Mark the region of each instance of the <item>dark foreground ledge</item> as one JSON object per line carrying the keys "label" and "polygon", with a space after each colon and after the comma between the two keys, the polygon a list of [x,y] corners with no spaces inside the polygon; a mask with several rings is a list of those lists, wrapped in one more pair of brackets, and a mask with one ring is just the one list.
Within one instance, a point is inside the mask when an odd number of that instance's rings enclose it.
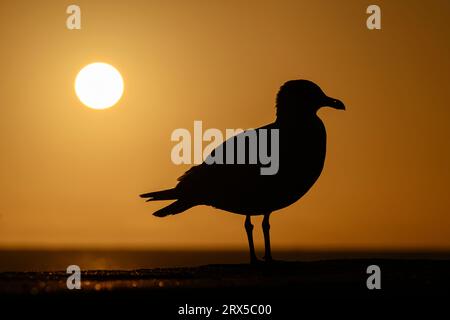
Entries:
{"label": "dark foreground ledge", "polygon": [[[236,299],[260,298],[269,299],[289,299],[294,291],[296,297],[364,298],[376,296],[381,297],[414,296],[438,296],[450,294],[450,260],[420,260],[365,259],[358,260],[337,260],[306,262],[276,262],[269,264],[250,265],[244,264],[222,265],[210,265],[195,267],[162,268],[135,270],[90,270],[81,272],[81,290],[68,290],[66,283],[68,276],[65,271],[55,272],[8,272],[0,273],[0,295],[14,297],[35,297],[66,296],[82,298],[83,296],[98,297],[124,297],[128,296],[141,297],[170,295],[174,299],[178,297],[185,300],[198,298],[214,300],[227,291],[226,297]],[[367,267],[371,265],[378,265],[381,271],[381,290],[369,290],[366,283],[368,276]]]}
{"label": "dark foreground ledge", "polygon": [[[419,307],[427,311],[447,309],[450,292],[450,260],[349,259],[308,262],[278,262],[270,264],[253,265],[239,264],[133,270],[95,270],[81,271],[81,290],[68,290],[66,283],[68,275],[65,271],[55,272],[0,272],[0,310],[11,309],[14,315],[21,313],[59,318],[69,313],[81,318],[93,314],[86,311],[95,309],[102,319],[107,318],[106,314],[125,314],[129,319],[131,313],[137,316],[131,318],[161,319],[301,319],[311,312],[314,316],[310,319],[333,317],[341,313],[346,318],[351,314],[363,320],[368,314],[384,317],[388,312],[391,316],[394,309],[404,319],[405,314],[416,313],[415,308]],[[381,290],[368,290],[366,283],[369,276],[366,272],[369,265],[378,265],[381,271]],[[222,314],[234,305],[234,312],[242,312],[246,305],[271,306],[271,315]],[[179,314],[190,310],[203,310],[211,307],[211,316]],[[428,308],[430,300],[433,306]]]}

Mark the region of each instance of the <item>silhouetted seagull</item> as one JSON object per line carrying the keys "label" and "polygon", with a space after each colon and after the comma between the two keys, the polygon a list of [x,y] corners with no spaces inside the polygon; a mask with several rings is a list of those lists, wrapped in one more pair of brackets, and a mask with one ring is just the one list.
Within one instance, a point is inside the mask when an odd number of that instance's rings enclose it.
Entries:
{"label": "silhouetted seagull", "polygon": [[[161,217],[177,214],[197,205],[207,205],[234,213],[246,216],[245,227],[248,239],[251,263],[257,262],[253,241],[251,216],[264,215],[262,226],[265,243],[265,261],[272,261],[269,230],[269,217],[272,212],[288,206],[300,199],[312,186],[321,174],[324,164],[326,149],[326,131],[323,123],[316,113],[322,107],[327,106],[345,111],[345,105],[339,100],[326,96],[319,86],[309,80],[290,80],[281,86],[276,99],[276,122],[255,130],[259,136],[260,129],[279,129],[279,168],[275,175],[262,175],[260,169],[268,166],[259,161],[255,164],[233,164],[203,163],[193,167],[180,177],[175,188],[140,195],[148,201],[163,200],[177,200],[171,204],[155,212],[154,216]],[[213,151],[209,156],[226,152],[226,145],[236,139],[239,135],[229,139]],[[245,143],[246,151],[249,151],[249,144]]]}

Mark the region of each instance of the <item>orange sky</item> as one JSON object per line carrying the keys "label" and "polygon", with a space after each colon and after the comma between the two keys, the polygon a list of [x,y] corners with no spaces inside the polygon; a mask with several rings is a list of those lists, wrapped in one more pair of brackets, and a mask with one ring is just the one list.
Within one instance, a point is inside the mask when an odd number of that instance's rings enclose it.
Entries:
{"label": "orange sky", "polygon": [[[450,202],[448,194],[450,183],[450,125],[450,64],[449,60],[450,2],[446,0],[422,1],[375,1],[382,8],[382,31],[370,31],[365,27],[367,1],[197,1],[76,1],[82,11],[82,30],[68,31],[65,26],[66,8],[72,1],[1,1],[0,6],[0,63],[2,79],[0,85],[0,247],[75,247],[79,246],[208,248],[217,247],[247,247],[242,217],[207,207],[197,207],[177,216],[161,219],[150,215],[165,203],[144,204],[137,194],[174,186],[177,179],[190,166],[175,166],[170,159],[172,131],[177,128],[192,128],[193,120],[202,120],[205,128],[245,128],[263,125],[274,120],[274,99],[279,86],[288,79],[303,78],[317,82],[328,95],[344,100],[347,112],[325,109],[319,112],[328,130],[328,152],[324,170],[318,182],[301,201],[271,216],[273,248],[450,248]],[[73,91],[74,77],[83,66],[94,61],[111,63],[121,72],[125,82],[124,97],[115,107],[102,111],[88,109],[79,102]],[[260,219],[256,219],[256,245],[261,246]]]}

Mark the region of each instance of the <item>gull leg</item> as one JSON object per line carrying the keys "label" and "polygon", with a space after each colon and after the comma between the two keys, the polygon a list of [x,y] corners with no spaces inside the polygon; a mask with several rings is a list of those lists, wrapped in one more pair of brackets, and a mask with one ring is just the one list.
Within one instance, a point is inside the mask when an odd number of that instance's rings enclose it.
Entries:
{"label": "gull leg", "polygon": [[268,214],[265,214],[263,219],[262,226],[264,236],[265,248],[265,253],[264,260],[268,262],[273,260],[272,257],[271,253],[270,236],[270,226],[269,221],[270,213],[266,213]]}
{"label": "gull leg", "polygon": [[247,235],[249,245],[250,253],[250,262],[252,263],[256,263],[258,260],[255,253],[253,238],[253,233],[252,235],[253,228],[253,224],[252,226],[250,215],[247,215],[245,220],[245,224],[244,224]]}

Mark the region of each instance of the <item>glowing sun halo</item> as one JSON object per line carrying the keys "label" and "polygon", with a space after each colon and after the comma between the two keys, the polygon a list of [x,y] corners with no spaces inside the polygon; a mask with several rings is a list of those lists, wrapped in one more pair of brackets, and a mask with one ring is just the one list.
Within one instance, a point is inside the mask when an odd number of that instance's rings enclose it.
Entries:
{"label": "glowing sun halo", "polygon": [[122,95],[124,86],[122,77],[118,70],[106,63],[91,63],[80,70],[75,80],[75,91],[77,96],[83,104],[93,109],[105,109],[110,107],[118,102]]}

